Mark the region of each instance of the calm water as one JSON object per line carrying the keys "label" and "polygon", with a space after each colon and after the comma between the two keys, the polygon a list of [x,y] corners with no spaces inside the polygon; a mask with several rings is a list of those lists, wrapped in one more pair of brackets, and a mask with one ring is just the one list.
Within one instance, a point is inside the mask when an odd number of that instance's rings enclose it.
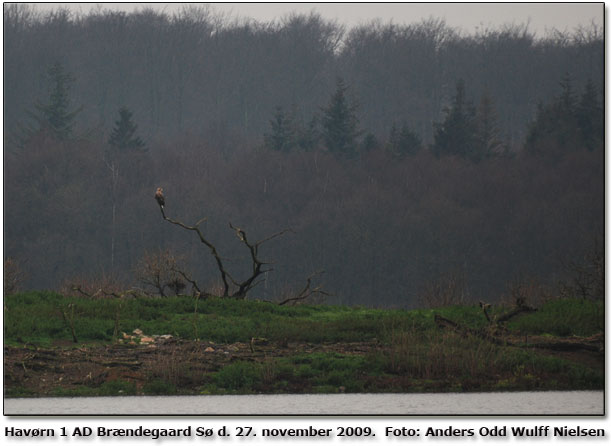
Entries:
{"label": "calm water", "polygon": [[194,415],[206,414],[237,415],[270,415],[293,414],[297,415],[352,414],[431,415],[435,414],[454,415],[461,414],[482,415],[543,414],[578,415],[604,415],[604,393],[600,391],[585,391],[555,392],[460,393],[428,394],[356,394],[324,395],[247,395],[225,396],[173,396],[47,398],[4,398],[4,415],[76,414],[85,415],[109,415],[132,414],[146,415],[161,414]]}

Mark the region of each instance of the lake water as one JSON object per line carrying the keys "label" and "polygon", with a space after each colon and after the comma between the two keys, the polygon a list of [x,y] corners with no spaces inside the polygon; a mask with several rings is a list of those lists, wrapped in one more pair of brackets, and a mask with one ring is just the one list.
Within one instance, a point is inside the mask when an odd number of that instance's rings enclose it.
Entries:
{"label": "lake water", "polygon": [[4,398],[4,415],[122,415],[126,414],[139,415],[169,414],[180,415],[369,415],[377,414],[400,415],[604,415],[604,391],[578,391],[560,392],[543,392],[455,393],[431,394],[362,394],[304,395],[246,395],[224,396],[166,396],[47,398]]}

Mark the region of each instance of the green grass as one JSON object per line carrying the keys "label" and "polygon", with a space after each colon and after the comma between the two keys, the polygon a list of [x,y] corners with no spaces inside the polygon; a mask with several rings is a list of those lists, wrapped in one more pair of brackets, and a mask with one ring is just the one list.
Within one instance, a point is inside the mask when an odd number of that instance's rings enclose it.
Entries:
{"label": "green grass", "polygon": [[297,391],[311,393],[335,393],[340,391],[351,392],[361,392],[365,390],[363,377],[370,373],[376,373],[365,356],[334,353],[313,353],[311,354],[300,354],[279,358],[270,359],[262,363],[247,361],[237,361],[229,364],[213,374],[210,385],[206,386],[203,393],[293,393]]}
{"label": "green grass", "polygon": [[[148,334],[168,334],[187,339],[198,338],[222,343],[247,342],[254,336],[280,341],[329,342],[366,340],[382,336],[384,322],[392,319],[407,319],[411,317],[407,312],[364,309],[351,309],[347,307],[313,306],[284,307],[271,303],[215,298],[199,301],[197,314],[194,314],[194,299],[190,297],[171,297],[167,298],[126,298],[121,304],[118,330],[129,333],[138,327]],[[115,299],[68,298],[52,292],[31,292],[8,296],[5,300],[5,341],[9,343],[21,343],[47,344],[57,339],[72,340],[70,326],[62,316],[62,309],[67,312],[70,304],[74,304],[74,330],[80,342],[112,342],[119,302]]]}
{"label": "green grass", "polygon": [[[355,393],[385,391],[407,392],[412,391],[462,391],[592,389],[604,389],[604,372],[565,360],[515,348],[506,348],[480,344],[473,353],[473,343],[454,334],[444,336],[443,343],[438,343],[439,339],[422,344],[414,342],[414,351],[409,354],[393,350],[363,355],[328,353],[299,354],[269,360],[265,362],[237,361],[229,364],[213,374],[209,385],[205,386],[201,393],[211,394],[294,393]],[[397,381],[397,377],[406,378]]]}
{"label": "green grass", "polygon": [[156,378],[144,384],[142,391],[148,395],[174,395],[178,393],[178,391],[175,385],[160,378]]}
{"label": "green grass", "polygon": [[[221,343],[248,342],[253,336],[283,342],[351,342],[377,339],[383,342],[391,342],[392,333],[402,331],[427,331],[436,329],[433,318],[435,313],[474,328],[483,328],[487,323],[478,306],[457,306],[431,310],[385,310],[322,305],[286,307],[271,303],[215,298],[199,301],[197,314],[194,314],[194,299],[190,297],[144,298],[130,298],[120,302],[114,299],[68,298],[52,292],[30,292],[5,297],[4,339],[9,344],[31,343],[43,346],[55,340],[72,340],[70,326],[62,316],[62,309],[68,314],[69,305],[74,304],[74,330],[80,342],[112,342],[115,326],[115,316],[119,310],[118,329],[128,333],[139,327],[147,334],[169,334],[186,339],[197,338]],[[604,330],[604,303],[573,299],[548,301],[539,311],[518,316],[508,324],[508,328],[521,333],[588,336]],[[500,313],[505,309],[497,308],[493,312]]]}
{"label": "green grass", "polygon": [[[249,342],[252,337],[263,338],[283,344],[299,342],[319,343],[375,341],[379,347],[365,354],[315,353],[268,358],[262,361],[238,361],[227,364],[218,371],[193,378],[200,393],[266,393],[414,391],[597,389],[604,388],[604,370],[544,354],[539,351],[497,345],[474,337],[463,337],[435,326],[434,315],[438,314],[472,328],[485,328],[487,322],[478,306],[454,306],[431,310],[386,310],[323,305],[286,307],[271,303],[214,298],[199,301],[197,314],[191,297],[108,299],[70,298],[51,292],[30,292],[4,297],[4,336],[6,345],[52,345],[56,340],[68,345],[72,339],[70,323],[62,318],[62,309],[70,316],[69,308],[74,308],[73,326],[80,344],[112,343],[115,329],[129,333],[138,327],[149,335],[171,334],[183,339],[199,339],[218,343]],[[522,334],[565,336],[572,335],[588,336],[604,331],[604,303],[576,299],[550,300],[536,312],[521,314],[506,325],[510,331]],[[110,381],[96,387],[58,388],[54,394],[61,396],[94,395],[131,395],[137,392],[133,384],[123,381]],[[147,394],[177,394],[193,392],[169,371],[152,376],[139,392]],[[7,389],[10,395],[28,395],[27,388]],[[493,307],[490,314],[499,315],[508,309]]]}
{"label": "green grass", "polygon": [[550,334],[558,336],[567,336],[571,335],[588,336],[604,331],[604,316],[605,310],[603,301],[596,301],[580,299],[560,299],[547,302],[537,312],[525,314],[508,324],[509,329],[531,334]]}

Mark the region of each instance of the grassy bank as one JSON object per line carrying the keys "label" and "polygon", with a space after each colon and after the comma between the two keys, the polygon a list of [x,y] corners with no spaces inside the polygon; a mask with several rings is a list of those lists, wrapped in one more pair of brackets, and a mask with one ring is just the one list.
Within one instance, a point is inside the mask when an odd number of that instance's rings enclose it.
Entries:
{"label": "grassy bank", "polygon": [[[104,355],[110,346],[118,347],[123,334],[138,329],[149,335],[171,335],[176,344],[159,347],[154,356],[142,346],[121,344],[121,354],[127,358],[147,353],[128,373],[127,361],[100,369],[100,378],[86,381],[63,379],[57,367],[36,366],[58,383],[44,391],[56,395],[160,394],[200,393],[214,394],[233,393],[451,391],[549,389],[604,389],[604,361],[598,353],[576,353],[564,354],[520,346],[499,345],[474,336],[465,336],[437,327],[434,321],[435,313],[474,329],[484,329],[488,323],[478,306],[459,306],[428,310],[389,310],[320,305],[283,307],[271,303],[212,298],[197,302],[191,297],[108,299],[70,298],[51,292],[29,292],[5,297],[4,345],[18,351],[60,350],[73,352],[79,349]],[[536,312],[515,317],[504,328],[517,336],[554,338],[574,335],[589,336],[604,331],[604,306],[602,302],[566,299],[549,301]],[[40,390],[27,390],[37,372],[24,364],[25,374],[15,368],[14,376],[4,382],[8,395],[40,394]],[[506,310],[493,307],[492,316]]]}

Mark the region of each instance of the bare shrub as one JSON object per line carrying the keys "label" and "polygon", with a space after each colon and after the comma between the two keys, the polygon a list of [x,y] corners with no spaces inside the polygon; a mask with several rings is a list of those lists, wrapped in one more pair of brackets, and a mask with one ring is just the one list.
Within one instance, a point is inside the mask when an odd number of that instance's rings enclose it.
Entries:
{"label": "bare shrub", "polygon": [[522,307],[526,306],[539,307],[546,302],[554,298],[553,293],[549,286],[543,284],[535,278],[528,278],[518,277],[508,284],[508,295],[502,295],[501,304],[508,307]]}
{"label": "bare shrub", "polygon": [[491,344],[471,338],[466,339],[455,333],[422,332],[416,329],[392,330],[390,348],[387,352],[387,370],[392,373],[400,374],[420,379],[443,379],[467,374],[472,377],[484,376],[486,372],[486,367],[492,366],[496,358],[497,348]]}
{"label": "bare shrub", "polygon": [[151,366],[150,373],[152,378],[159,378],[166,382],[171,384],[174,386],[178,386],[182,383],[190,381],[188,366],[183,359],[178,348],[173,346],[169,351],[157,352]]}
{"label": "bare shrub", "polygon": [[146,290],[152,290],[152,292],[165,297],[168,292],[175,295],[181,294],[186,288],[185,277],[180,268],[180,263],[184,261],[183,257],[177,255],[166,249],[147,253],[141,258],[136,267],[135,272],[136,277]]}
{"label": "bare shrub", "polygon": [[21,267],[19,263],[14,259],[10,257],[4,258],[4,287],[3,285],[4,295],[14,294],[19,291],[22,284],[24,280],[25,276]]}
{"label": "bare shrub", "polygon": [[559,292],[561,297],[577,297],[585,299],[604,299],[605,295],[605,261],[604,244],[597,240],[595,240],[591,249],[583,257],[580,261],[570,261],[565,264],[565,269],[569,277],[569,281],[559,281]]}
{"label": "bare shrub", "polygon": [[211,282],[205,288],[210,295],[215,296],[223,296],[224,286],[221,280],[216,280]]}
{"label": "bare shrub", "polygon": [[431,281],[426,284],[420,298],[421,305],[426,308],[435,308],[456,305],[463,305],[471,301],[471,297],[467,289],[464,273],[450,272],[440,277],[435,281]]}
{"label": "bare shrub", "polygon": [[277,365],[275,360],[266,358],[266,360],[261,363],[261,379],[263,384],[267,386],[273,385],[277,380]]}

